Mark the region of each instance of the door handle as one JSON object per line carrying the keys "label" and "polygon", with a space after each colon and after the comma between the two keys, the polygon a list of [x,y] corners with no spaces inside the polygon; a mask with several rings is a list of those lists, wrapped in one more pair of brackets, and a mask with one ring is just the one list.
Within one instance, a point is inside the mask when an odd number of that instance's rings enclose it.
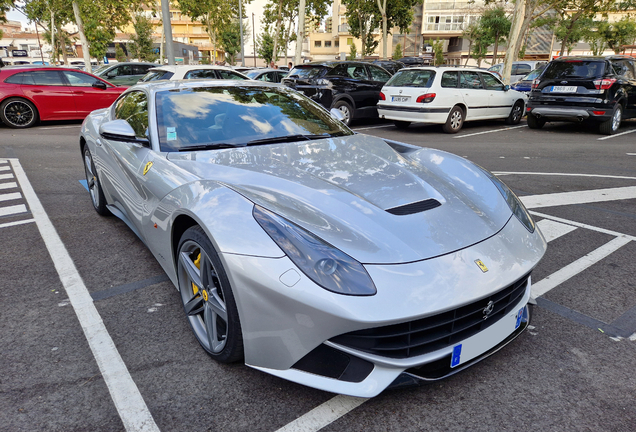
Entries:
{"label": "door handle", "polygon": [[32,90],[33,93],[41,93],[44,91],[40,90]]}
{"label": "door handle", "polygon": [[85,92],[83,91],[75,91],[74,94],[81,95],[85,94]]}

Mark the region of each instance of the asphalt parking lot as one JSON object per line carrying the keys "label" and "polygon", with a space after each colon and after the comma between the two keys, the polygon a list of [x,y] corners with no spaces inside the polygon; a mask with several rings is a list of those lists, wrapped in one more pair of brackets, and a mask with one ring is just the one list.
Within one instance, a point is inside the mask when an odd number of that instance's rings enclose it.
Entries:
{"label": "asphalt parking lot", "polygon": [[[467,123],[457,135],[445,135],[439,126],[413,125],[404,131],[378,121],[358,122],[352,127],[359,132],[426,147],[433,147],[461,155],[498,174],[523,199],[549,241],[547,254],[531,276],[537,304],[533,309],[532,328],[497,354],[449,379],[417,387],[389,390],[370,400],[339,396],[291,383],[241,365],[221,365],[210,359],[198,345],[186,321],[177,292],[141,241],[118,218],[97,216],[82,183],[84,172],[78,144],[79,123],[47,123],[28,130],[13,130],[0,125],[0,335],[2,358],[0,365],[0,431],[280,431],[487,431],[520,430],[561,431],[632,431],[636,429],[636,149],[636,121],[625,121],[618,135],[604,136],[578,124],[554,123],[541,130],[529,130],[524,122],[512,127],[498,121]],[[90,293],[75,308],[68,299],[80,284]],[[115,376],[110,388],[99,368],[101,363]],[[81,326],[85,315],[94,317],[93,326]]]}

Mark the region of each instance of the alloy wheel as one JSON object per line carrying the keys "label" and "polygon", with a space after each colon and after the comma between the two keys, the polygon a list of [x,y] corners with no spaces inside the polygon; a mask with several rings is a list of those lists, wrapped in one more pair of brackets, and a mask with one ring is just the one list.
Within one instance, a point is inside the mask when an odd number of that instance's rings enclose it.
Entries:
{"label": "alloy wheel", "polygon": [[8,103],[4,108],[4,116],[6,120],[14,126],[18,127],[22,127],[29,124],[33,121],[35,114],[33,110],[30,105],[23,101],[15,100]]}

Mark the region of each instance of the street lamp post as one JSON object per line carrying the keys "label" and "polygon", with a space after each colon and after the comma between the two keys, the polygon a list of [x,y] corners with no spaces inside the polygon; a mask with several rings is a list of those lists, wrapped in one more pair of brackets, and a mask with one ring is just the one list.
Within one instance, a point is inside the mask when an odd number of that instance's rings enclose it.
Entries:
{"label": "street lamp post", "polygon": [[239,8],[240,30],[240,39],[241,65],[245,67],[244,49],[243,30],[243,26],[242,5],[242,0],[239,0]]}
{"label": "street lamp post", "polygon": [[162,13],[164,33],[165,37],[165,52],[168,59],[168,65],[175,65],[175,59],[174,55],[171,22],[169,7],[170,7],[169,0],[161,0]]}
{"label": "street lamp post", "polygon": [[253,31],[253,39],[254,57],[254,67],[256,67],[256,49],[255,36],[254,17],[254,13],[252,13],[252,17],[253,25],[252,24]]}

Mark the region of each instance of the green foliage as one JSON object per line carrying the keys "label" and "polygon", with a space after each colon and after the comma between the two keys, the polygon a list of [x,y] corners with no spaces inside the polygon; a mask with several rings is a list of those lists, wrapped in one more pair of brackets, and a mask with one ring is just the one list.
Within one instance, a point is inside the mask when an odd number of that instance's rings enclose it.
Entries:
{"label": "green foliage", "polygon": [[500,43],[505,42],[510,31],[512,23],[506,15],[504,8],[501,6],[497,6],[485,10],[479,22],[482,29],[494,43],[493,58],[493,64],[496,63],[498,47]]}
{"label": "green foliage", "polygon": [[130,36],[131,42],[128,47],[132,57],[142,61],[146,61],[153,62],[157,57],[153,51],[153,42],[152,38],[153,28],[151,21],[145,15],[139,14],[135,18],[134,24],[135,34]]}
{"label": "green foliage", "polygon": [[395,48],[392,58],[395,60],[399,60],[399,59],[403,58],[403,56],[401,44],[398,43]]}
{"label": "green foliage", "polygon": [[118,62],[123,62],[127,61],[127,57],[120,44],[117,44],[116,49],[115,55]]}
{"label": "green foliage", "polygon": [[609,48],[613,50],[618,55],[622,50],[623,45],[633,44],[636,37],[636,22],[630,16],[624,16],[621,20],[610,24],[604,23],[605,25],[600,30],[602,38]]}
{"label": "green foliage", "polygon": [[268,65],[273,59],[274,38],[270,33],[268,28],[265,28],[261,34],[257,38],[257,53]]}
{"label": "green foliage", "polygon": [[435,41],[431,40],[427,40],[426,43],[432,47],[434,55],[434,65],[437,66],[441,65],[445,63],[443,48],[443,43],[439,38]]}
{"label": "green foliage", "polygon": [[[219,33],[219,41],[223,47],[227,57],[227,61],[231,64],[234,64],[236,54],[240,52],[240,24],[239,20],[234,20]],[[249,32],[244,32],[244,38],[249,36]]]}
{"label": "green foliage", "polygon": [[488,52],[488,47],[494,43],[493,36],[480,25],[480,21],[470,24],[463,32],[461,36],[469,41],[469,49],[470,57],[477,60],[478,66],[480,66],[482,61],[486,56]]}
{"label": "green foliage", "polygon": [[347,57],[348,60],[356,60],[357,56],[357,49],[355,43],[352,43],[350,46],[350,52],[348,56]]}

